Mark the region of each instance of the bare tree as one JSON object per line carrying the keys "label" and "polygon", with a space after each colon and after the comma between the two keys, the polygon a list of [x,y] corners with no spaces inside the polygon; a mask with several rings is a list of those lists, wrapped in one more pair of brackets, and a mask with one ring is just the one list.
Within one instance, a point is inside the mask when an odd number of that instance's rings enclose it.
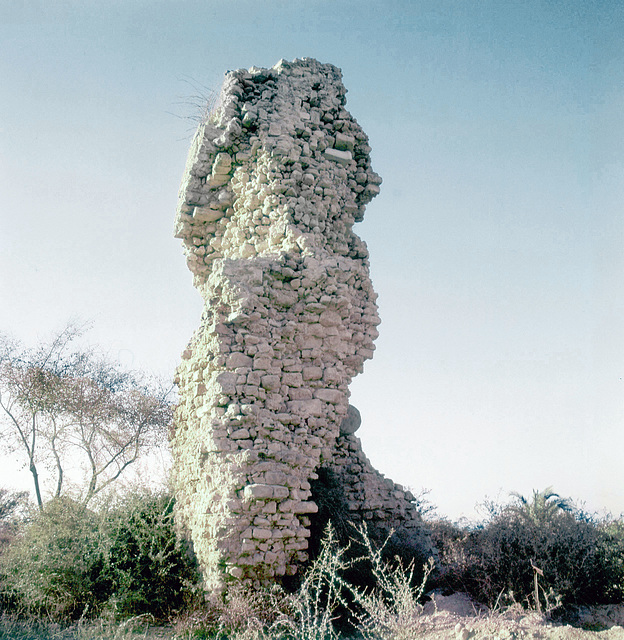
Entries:
{"label": "bare tree", "polygon": [[114,481],[147,450],[165,441],[173,407],[167,398],[170,392],[143,375],[127,371],[94,349],[77,348],[76,341],[83,331],[70,324],[50,341],[43,343],[33,350],[24,349],[21,344],[5,336],[0,336],[0,407],[2,411],[0,426],[6,442],[14,450],[22,453],[32,476],[37,503],[42,509],[43,501],[40,472],[44,467],[53,479],[52,496],[60,496],[64,489],[67,469],[79,466],[85,469],[86,475],[81,497],[85,504]]}

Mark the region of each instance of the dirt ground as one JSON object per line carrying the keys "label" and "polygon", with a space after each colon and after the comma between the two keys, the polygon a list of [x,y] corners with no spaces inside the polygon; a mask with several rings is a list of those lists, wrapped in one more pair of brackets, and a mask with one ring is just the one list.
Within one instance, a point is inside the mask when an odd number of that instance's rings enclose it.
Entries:
{"label": "dirt ground", "polygon": [[624,640],[624,606],[613,605],[583,610],[579,612],[574,626],[555,622],[535,613],[518,610],[497,614],[475,607],[468,597],[462,594],[454,594],[447,597],[435,594],[432,601],[428,603],[414,630],[414,639],[431,640],[533,640]]}
{"label": "dirt ground", "polygon": [[[536,613],[520,610],[509,610],[503,613],[494,613],[474,605],[465,594],[454,594],[449,596],[434,595],[432,600],[425,605],[423,613],[410,626],[410,633],[401,636],[401,640],[624,640],[624,605],[609,605],[579,611],[573,625],[556,622]],[[143,636],[147,640],[176,640],[175,632],[170,628],[153,628]]]}

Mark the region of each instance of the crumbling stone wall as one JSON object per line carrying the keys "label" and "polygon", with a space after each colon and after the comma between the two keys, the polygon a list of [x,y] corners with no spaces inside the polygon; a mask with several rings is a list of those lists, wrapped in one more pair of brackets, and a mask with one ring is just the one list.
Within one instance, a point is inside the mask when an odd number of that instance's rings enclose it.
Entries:
{"label": "crumbling stone wall", "polygon": [[264,582],[295,572],[307,556],[310,519],[317,512],[310,485],[321,465],[332,469],[344,485],[347,503],[354,516],[416,531],[420,524],[409,494],[371,468],[353,431],[360,425],[353,407],[348,415],[348,384],[373,354],[379,318],[368,270],[368,253],[364,242],[353,233],[353,224],[363,218],[365,206],[379,191],[380,178],[372,171],[367,136],[345,108],[345,92],[339,69],[310,58],[265,68],[227,72],[217,108],[198,129],[191,147],[180,193],[175,232],[182,241],[194,282],[205,302],[201,324],[183,355],[177,374],[180,400],[172,439],[178,519],[201,565],[207,590],[220,590],[230,578]]}

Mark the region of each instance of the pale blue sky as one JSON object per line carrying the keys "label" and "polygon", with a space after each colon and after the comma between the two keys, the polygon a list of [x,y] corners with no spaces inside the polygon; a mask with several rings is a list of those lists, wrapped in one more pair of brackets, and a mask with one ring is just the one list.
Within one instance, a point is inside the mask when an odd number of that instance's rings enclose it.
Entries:
{"label": "pale blue sky", "polygon": [[561,494],[586,501],[590,508],[624,511],[624,225],[621,204],[624,198],[624,47],[624,6],[621,2],[487,1],[191,1],[7,1],[0,5],[0,326],[27,341],[60,327],[71,316],[94,320],[91,337],[128,363],[170,374],[199,319],[200,302],[172,229],[178,188],[193,128],[193,85],[217,90],[226,69],[274,65],[279,59],[309,56],[342,67],[349,108],[371,138],[373,168],[385,179],[357,232],[368,242],[382,321],[375,357],[352,385],[352,402],[363,412],[362,441],[371,459],[384,473],[413,488],[428,487],[444,515],[472,517],[474,504],[488,495],[552,486]]}

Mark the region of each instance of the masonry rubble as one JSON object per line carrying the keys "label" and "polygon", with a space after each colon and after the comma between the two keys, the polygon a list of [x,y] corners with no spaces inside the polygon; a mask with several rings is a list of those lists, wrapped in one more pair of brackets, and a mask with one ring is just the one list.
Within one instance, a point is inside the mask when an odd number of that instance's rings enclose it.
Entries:
{"label": "masonry rubble", "polygon": [[175,224],[175,236],[181,238],[194,284],[205,302],[201,322],[184,353],[176,375],[179,398],[172,441],[178,522],[200,563],[207,591],[221,591],[229,581],[241,580],[260,585],[294,573],[307,558],[310,519],[317,511],[310,487],[320,467],[329,468],[341,481],[352,518],[385,524],[417,538],[422,525],[410,493],[377,472],[365,456],[355,432],[361,422],[357,410],[348,404],[348,384],[373,354],[379,321],[365,244],[353,231],[354,223],[363,219],[366,204],[379,193],[380,177],[371,169],[369,139],[347,110],[340,69],[308,58],[261,68],[227,72],[217,106],[195,134],[186,165]]}

